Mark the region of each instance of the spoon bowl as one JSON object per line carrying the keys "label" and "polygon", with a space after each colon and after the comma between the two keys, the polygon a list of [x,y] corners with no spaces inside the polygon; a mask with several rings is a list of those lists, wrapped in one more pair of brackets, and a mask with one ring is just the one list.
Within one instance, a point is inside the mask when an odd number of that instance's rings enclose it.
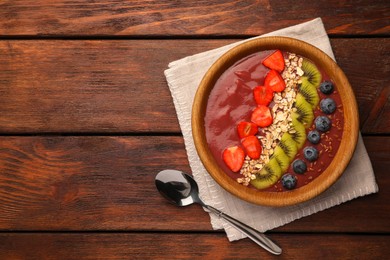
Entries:
{"label": "spoon bowl", "polygon": [[249,237],[249,238],[272,254],[279,255],[282,251],[280,247],[263,234],[258,231],[235,219],[213,207],[205,204],[199,197],[199,190],[196,181],[189,175],[183,172],[175,170],[163,170],[156,175],[155,184],[160,194],[173,204],[180,206],[186,206],[197,203],[204,207],[204,208],[222,218],[228,222],[234,227]]}
{"label": "spoon bowl", "polygon": [[179,206],[186,206],[190,205],[194,203],[204,203],[199,199],[198,192],[198,186],[194,179],[190,176],[180,171],[172,170],[164,170],[157,174],[155,181],[155,185],[162,196],[172,203]]}

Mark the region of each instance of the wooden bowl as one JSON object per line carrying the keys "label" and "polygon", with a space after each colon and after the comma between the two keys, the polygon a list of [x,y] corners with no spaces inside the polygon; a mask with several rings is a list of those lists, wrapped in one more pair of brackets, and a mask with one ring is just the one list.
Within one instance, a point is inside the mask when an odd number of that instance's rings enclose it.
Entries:
{"label": "wooden bowl", "polygon": [[[214,180],[226,190],[232,194],[248,202],[261,205],[270,206],[287,206],[303,202],[313,198],[320,194],[332,185],[342,175],[352,156],[357,142],[359,128],[357,106],[355,97],[351,87],[344,73],[332,59],[326,54],[317,48],[307,43],[295,39],[284,37],[266,37],[248,41],[237,46],[226,53],[215,62],[206,73],[198,88],[194,101],[192,111],[192,131],[195,144],[199,157],[207,170]],[[253,53],[266,50],[273,50],[275,49],[296,53],[311,60],[318,66],[326,72],[334,82],[340,95],[343,104],[344,122],[342,140],[338,150],[333,160],[325,171],[311,182],[303,186],[293,190],[284,192],[267,192],[246,187],[238,183],[224,172],[218,165],[209,148],[206,138],[204,121],[208,99],[210,93],[221,74],[239,60]]]}

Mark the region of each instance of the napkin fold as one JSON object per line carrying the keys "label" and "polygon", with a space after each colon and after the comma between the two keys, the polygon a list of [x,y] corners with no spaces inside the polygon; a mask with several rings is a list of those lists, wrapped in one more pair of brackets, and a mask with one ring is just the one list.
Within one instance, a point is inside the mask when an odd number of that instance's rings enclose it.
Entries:
{"label": "napkin fold", "polygon": [[[235,46],[250,39],[247,39],[212,50],[190,56],[170,63],[164,73],[172,96],[184,140],[189,162],[193,175],[199,186],[200,196],[204,202],[232,216],[262,232],[278,227],[298,219],[315,213],[361,196],[378,192],[378,188],[370,160],[360,134],[355,152],[351,161],[344,173],[338,181],[322,194],[311,200],[300,204],[281,208],[264,207],[248,203],[233,196],[218,185],[207,172],[197,154],[193,140],[191,129],[191,113],[193,100],[198,86],[204,75],[211,65],[224,53]],[[328,54],[331,58],[335,59],[328,37],[321,19],[317,18],[311,21],[286,28],[254,38],[269,36],[285,36],[305,41],[315,46]],[[213,229],[224,229],[230,242],[246,237],[217,216],[210,214],[211,222]]]}

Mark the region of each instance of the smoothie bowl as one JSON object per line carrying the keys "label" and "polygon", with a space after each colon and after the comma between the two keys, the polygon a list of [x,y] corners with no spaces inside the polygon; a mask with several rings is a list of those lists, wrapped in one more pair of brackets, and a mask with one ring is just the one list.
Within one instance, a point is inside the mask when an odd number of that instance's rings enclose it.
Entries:
{"label": "smoothie bowl", "polygon": [[287,206],[306,201],[320,194],[332,185],[342,175],[352,156],[358,139],[358,115],[355,97],[348,81],[343,72],[332,59],[316,47],[301,41],[284,37],[266,37],[248,41],[231,49],[214,63],[205,75],[195,96],[192,112],[192,129],[195,145],[199,156],[206,169],[219,185],[232,194],[248,202],[268,206]]}

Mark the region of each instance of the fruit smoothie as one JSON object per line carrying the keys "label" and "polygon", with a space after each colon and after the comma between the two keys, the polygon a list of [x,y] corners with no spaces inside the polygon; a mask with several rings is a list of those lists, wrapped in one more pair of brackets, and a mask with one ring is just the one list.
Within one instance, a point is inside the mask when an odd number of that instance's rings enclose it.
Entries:
{"label": "fruit smoothie", "polygon": [[312,181],[324,171],[330,163],[340,145],[344,121],[341,101],[338,91],[327,74],[310,61],[297,55],[277,50],[271,50],[252,54],[240,60],[222,74],[209,96],[205,121],[206,138],[210,149],[219,166],[226,172],[228,178],[232,178],[247,187],[266,191],[281,192],[296,189]]}

